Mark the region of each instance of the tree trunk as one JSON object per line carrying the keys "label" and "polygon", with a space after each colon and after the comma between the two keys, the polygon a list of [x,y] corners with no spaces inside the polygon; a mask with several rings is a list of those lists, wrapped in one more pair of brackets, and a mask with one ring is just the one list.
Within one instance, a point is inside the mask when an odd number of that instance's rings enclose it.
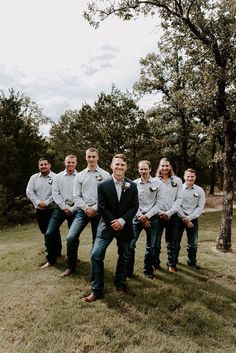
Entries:
{"label": "tree trunk", "polygon": [[215,184],[216,182],[216,164],[214,160],[216,151],[216,147],[215,136],[213,136],[211,150],[211,158],[212,162],[211,164],[210,187],[209,195],[214,195]]}
{"label": "tree trunk", "polygon": [[215,162],[212,162],[211,169],[210,185],[209,195],[214,195],[215,189],[216,178],[215,177],[216,171]]}
{"label": "tree trunk", "polygon": [[219,190],[222,191],[223,191],[224,175],[223,176],[224,172],[223,169],[222,162],[218,161],[217,164],[217,177],[218,175],[217,181],[217,185]]}
{"label": "tree trunk", "polygon": [[231,232],[233,209],[233,181],[234,155],[235,149],[234,145],[235,139],[234,135],[235,131],[234,125],[231,119],[224,120],[225,130],[225,148],[223,156],[224,173],[223,196],[223,208],[220,234],[216,240],[216,248],[223,252],[227,252],[231,251]]}

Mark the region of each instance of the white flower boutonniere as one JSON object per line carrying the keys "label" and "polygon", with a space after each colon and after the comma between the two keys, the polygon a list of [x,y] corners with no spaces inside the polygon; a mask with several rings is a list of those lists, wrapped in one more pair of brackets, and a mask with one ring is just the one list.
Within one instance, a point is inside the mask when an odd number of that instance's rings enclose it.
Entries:
{"label": "white flower boutonniere", "polygon": [[101,175],[97,175],[95,176],[98,181],[104,180],[103,179],[103,177]]}
{"label": "white flower boutonniere", "polygon": [[51,186],[53,181],[51,177],[48,178],[48,182]]}
{"label": "white flower boutonniere", "polygon": [[127,190],[129,190],[131,187],[131,183],[124,181],[123,181],[121,185],[122,188],[124,192]]}
{"label": "white flower boutonniere", "polygon": [[171,182],[172,187],[177,187],[177,183],[173,180]]}
{"label": "white flower boutonniere", "polygon": [[194,193],[193,196],[195,197],[199,197],[199,194],[198,193]]}
{"label": "white flower boutonniere", "polygon": [[154,186],[150,186],[152,187],[149,187],[149,190],[152,192],[154,192],[158,190],[158,188]]}

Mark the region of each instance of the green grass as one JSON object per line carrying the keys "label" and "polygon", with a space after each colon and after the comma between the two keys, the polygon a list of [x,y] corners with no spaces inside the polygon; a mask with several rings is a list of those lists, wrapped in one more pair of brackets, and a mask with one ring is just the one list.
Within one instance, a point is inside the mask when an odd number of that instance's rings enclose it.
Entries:
{"label": "green grass", "polygon": [[[154,280],[144,279],[142,271],[145,237],[142,233],[137,246],[137,260],[135,269],[136,279],[128,281],[129,295],[120,295],[115,290],[113,283],[117,255],[115,242],[108,248],[105,263],[106,290],[104,299],[88,304],[79,300],[81,296],[90,292],[90,269],[89,256],[91,245],[90,226],[82,233],[79,254],[80,261],[75,273],[69,278],[61,279],[59,275],[66,265],[66,258],[61,258],[56,267],[45,270],[40,269],[40,263],[44,262],[43,239],[35,223],[0,232],[0,260],[1,278],[0,297],[1,301],[0,334],[0,353],[157,353],[235,353],[236,341],[236,252],[228,253],[220,253],[216,251],[214,242],[219,230],[220,212],[203,214],[200,221],[200,238],[198,256],[201,271],[191,270],[186,265],[185,236],[182,247],[178,274],[169,274],[165,267],[166,252],[163,238],[162,264],[163,269],[157,272]],[[65,255],[65,239],[67,228],[63,225],[63,251]],[[233,235],[236,231],[236,218],[233,220]]]}

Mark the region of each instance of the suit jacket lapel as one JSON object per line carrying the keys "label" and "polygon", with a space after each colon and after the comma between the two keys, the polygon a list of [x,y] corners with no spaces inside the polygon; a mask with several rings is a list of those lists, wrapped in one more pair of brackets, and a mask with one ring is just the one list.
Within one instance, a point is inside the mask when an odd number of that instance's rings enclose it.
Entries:
{"label": "suit jacket lapel", "polygon": [[[124,186],[123,186],[121,194],[120,203],[126,195],[125,194],[129,191],[125,189]],[[128,182],[126,178],[124,178],[124,182]]]}

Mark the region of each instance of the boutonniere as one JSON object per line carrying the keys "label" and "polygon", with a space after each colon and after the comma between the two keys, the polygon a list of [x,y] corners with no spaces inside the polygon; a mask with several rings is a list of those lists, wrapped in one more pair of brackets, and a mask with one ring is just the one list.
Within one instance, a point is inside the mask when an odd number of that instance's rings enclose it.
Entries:
{"label": "boutonniere", "polygon": [[194,193],[193,196],[195,197],[199,197],[199,194],[198,193]]}
{"label": "boutonniere", "polygon": [[124,181],[123,181],[121,185],[122,189],[125,191],[130,189],[131,187],[131,183]]}
{"label": "boutonniere", "polygon": [[53,181],[51,177],[48,178],[48,182],[51,186]]}
{"label": "boutonniere", "polygon": [[177,187],[177,183],[173,180],[171,182],[172,187]]}
{"label": "boutonniere", "polygon": [[158,190],[158,188],[154,186],[150,186],[152,187],[149,187],[149,190],[152,192],[154,192]]}
{"label": "boutonniere", "polygon": [[95,176],[98,181],[104,180],[103,179],[103,177],[101,175],[97,175]]}

